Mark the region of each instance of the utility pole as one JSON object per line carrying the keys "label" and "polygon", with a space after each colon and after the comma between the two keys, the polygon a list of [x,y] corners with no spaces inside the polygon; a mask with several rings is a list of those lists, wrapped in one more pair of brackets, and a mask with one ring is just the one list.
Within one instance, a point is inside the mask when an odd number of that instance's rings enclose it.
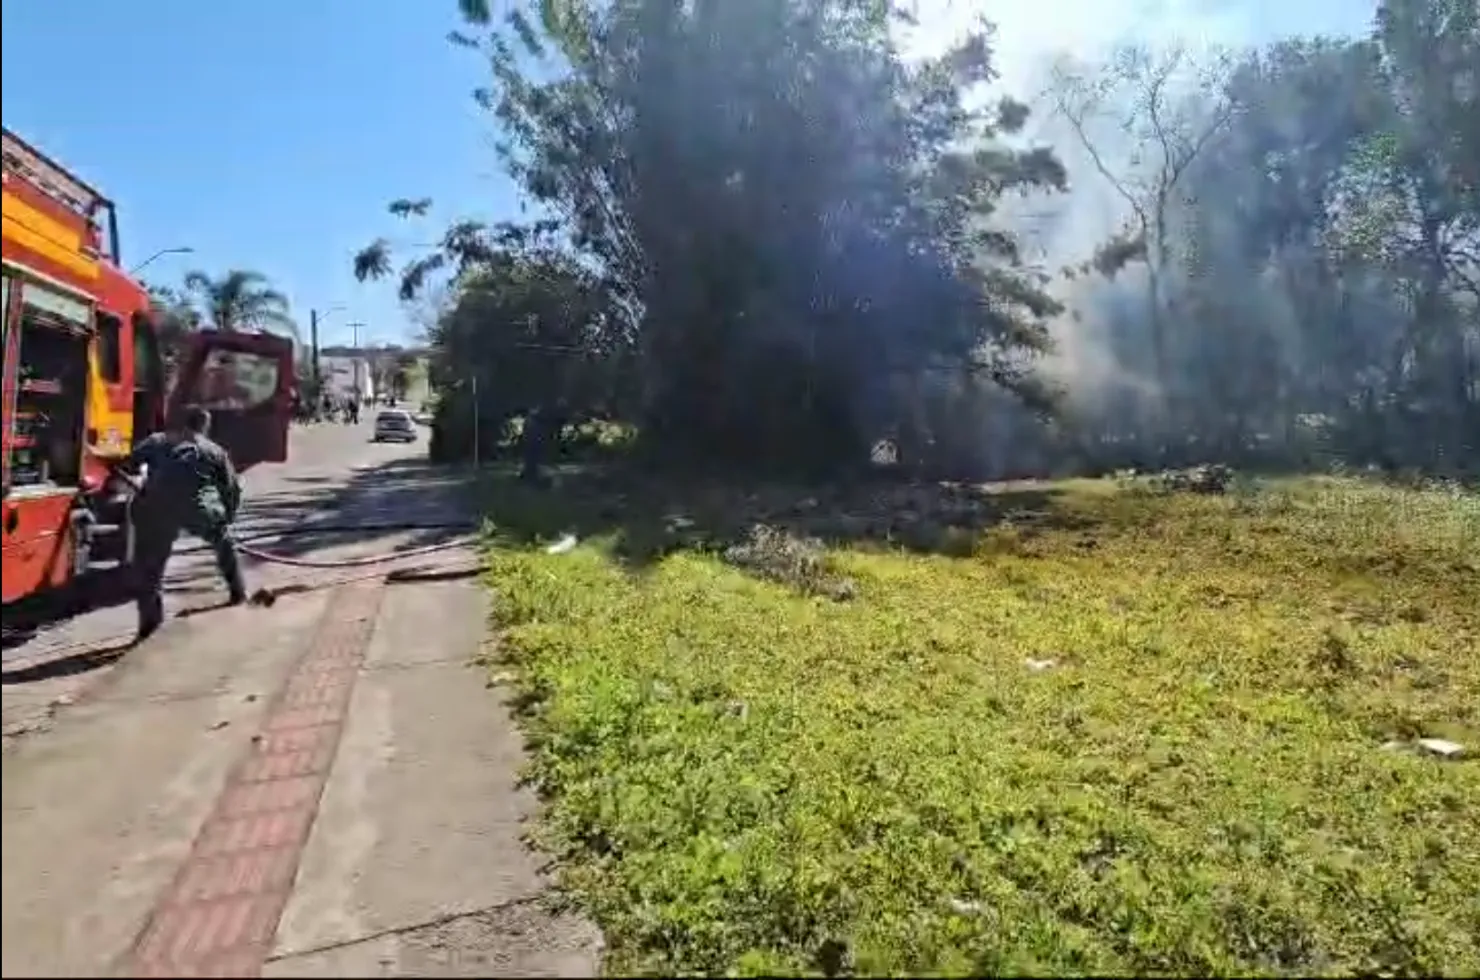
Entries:
{"label": "utility pole", "polygon": [[364,323],[356,321],[346,324],[352,332],[352,349],[353,353],[355,397],[363,400],[365,389],[368,385],[361,382],[361,369],[363,368],[366,381],[369,381],[369,365],[367,360],[363,357],[359,347],[359,332]]}
{"label": "utility pole", "polygon": [[319,329],[320,322],[331,314],[345,309],[344,305],[335,305],[321,312],[316,309],[310,309],[310,329],[312,372],[316,387],[322,393],[322,377],[320,356]]}

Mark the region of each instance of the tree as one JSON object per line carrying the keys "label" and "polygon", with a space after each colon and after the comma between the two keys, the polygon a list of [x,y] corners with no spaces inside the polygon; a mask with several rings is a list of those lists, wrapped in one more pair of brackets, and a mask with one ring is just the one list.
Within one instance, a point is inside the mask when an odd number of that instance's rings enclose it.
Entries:
{"label": "tree", "polygon": [[[1057,109],[1101,176],[1129,210],[1124,229],[1098,249],[1090,265],[1111,277],[1133,261],[1145,263],[1146,321],[1150,338],[1151,376],[1161,382],[1170,377],[1167,298],[1164,284],[1172,261],[1173,231],[1171,224],[1187,170],[1232,118],[1235,109],[1228,89],[1220,84],[1227,67],[1221,58],[1211,66],[1198,65],[1180,44],[1157,54],[1143,47],[1124,47],[1106,64],[1092,68],[1064,60],[1055,67],[1052,94]],[[1108,151],[1098,126],[1108,116],[1131,139],[1122,163]]]}
{"label": "tree", "polygon": [[414,352],[402,350],[394,353],[389,373],[390,388],[398,399],[405,399],[413,382],[413,378],[420,369],[420,360]]}
{"label": "tree", "polygon": [[187,296],[172,287],[150,283],[147,288],[151,303],[153,318],[161,356],[168,374],[174,374],[187,337],[201,328],[201,318],[199,312],[190,302]]}
{"label": "tree", "polygon": [[[1131,214],[1130,226],[1096,256],[1106,274],[1145,261],[1154,279],[1149,289],[1108,280],[1081,291],[1079,332],[1126,369],[1106,394],[1077,393],[1076,414],[1094,419],[1098,437],[1127,463],[1145,460],[1147,447],[1163,454],[1296,465],[1322,458],[1451,472],[1480,460],[1480,340],[1472,257],[1477,248],[1475,66],[1480,60],[1473,4],[1443,0],[1389,0],[1369,38],[1288,40],[1237,55],[1216,80],[1183,87],[1185,116],[1218,124],[1199,144],[1185,138],[1179,145],[1198,152],[1168,157],[1154,125],[1121,148],[1106,134],[1074,130],[1073,119],[1152,116],[1143,88],[1082,72],[1059,78],[1058,99],[1072,117],[1070,138],[1092,144],[1088,168],[1117,180],[1151,171],[1144,183],[1120,188]],[[1172,419],[1138,418],[1126,434],[1115,396],[1144,405],[1133,384],[1145,378],[1174,398]],[[1160,337],[1154,356],[1140,357],[1150,336]],[[1165,198],[1155,194],[1174,172],[1178,180]],[[1168,158],[1187,165],[1166,171]]]}
{"label": "tree", "polygon": [[1480,219],[1480,38],[1480,12],[1470,0],[1386,0],[1379,9],[1373,40],[1379,53],[1378,70],[1384,94],[1371,131],[1354,144],[1342,174],[1332,246],[1346,268],[1390,282],[1402,309],[1403,335],[1389,352],[1382,391],[1371,391],[1365,403],[1368,416],[1384,415],[1405,447],[1405,460],[1421,452],[1427,465],[1480,457]]}
{"label": "tree", "polygon": [[370,356],[370,368],[376,392],[399,400],[406,397],[412,373],[419,366],[416,354],[397,345],[386,345],[373,351]]}
{"label": "tree", "polygon": [[1225,78],[1222,99],[1238,109],[1186,170],[1172,224],[1173,265],[1166,272],[1179,316],[1171,325],[1172,356],[1181,391],[1196,394],[1184,403],[1186,428],[1228,458],[1244,462],[1257,447],[1288,446],[1295,418],[1339,414],[1355,379],[1382,345],[1381,317],[1363,315],[1330,252],[1331,205],[1350,146],[1370,128],[1372,103],[1379,97],[1372,46],[1347,40],[1288,40],[1239,57]]}
{"label": "tree", "polygon": [[[523,189],[529,221],[492,226],[461,220],[399,270],[403,298],[424,305],[435,377],[467,413],[476,376],[481,431],[491,434],[509,416],[617,413],[637,426],[640,447],[665,460],[745,470],[778,467],[837,474],[887,439],[899,460],[934,471],[1044,472],[1082,454],[1094,466],[1227,460],[1285,466],[1328,458],[1441,470],[1480,465],[1480,245],[1476,202],[1480,171],[1480,50],[1471,0],[1384,0],[1370,38],[1294,40],[1201,60],[1179,47],[1123,49],[1103,65],[1061,64],[1051,94],[1068,141],[1085,155],[1081,185],[1102,186],[1121,203],[1126,223],[1056,284],[1021,244],[1004,198],[1064,190],[1068,176],[1050,149],[1024,145],[1025,106],[985,100],[995,40],[986,24],[939,59],[907,62],[890,31],[905,16],[895,4],[837,0],[550,1],[459,2],[466,23],[452,40],[485,56],[493,77],[475,97],[497,119],[502,162]],[[1068,356],[1050,361],[1051,329],[1101,367],[1087,383]],[[391,275],[391,248],[382,240],[356,259],[361,277]],[[409,197],[390,206],[402,218],[428,216],[432,201]]]}
{"label": "tree", "polygon": [[[902,62],[888,28],[901,14],[891,5],[832,0],[756,2],[515,3],[497,22],[486,3],[461,3],[470,32],[453,38],[486,54],[493,69],[492,85],[476,94],[505,133],[502,158],[543,218],[528,235],[560,238],[563,269],[599,283],[603,348],[623,351],[635,416],[647,448],[667,456],[753,466],[838,466],[863,461],[874,438],[901,429],[924,380],[944,375],[1004,386],[1047,405],[1031,367],[1049,343],[1043,321],[1057,310],[1039,270],[1027,269],[1011,233],[994,222],[995,203],[1006,192],[1063,185],[1063,169],[1045,149],[1015,150],[999,138],[1021,128],[1027,109],[1013,102],[979,108],[971,94],[993,77],[988,31],[981,30],[942,58],[917,66]],[[471,269],[489,263],[489,232],[465,223],[450,228],[439,250],[407,267],[402,282],[412,291],[435,268]],[[363,275],[387,274],[384,246],[360,257]],[[409,199],[392,206],[400,214],[425,213],[430,202]]]}
{"label": "tree", "polygon": [[285,332],[299,340],[299,330],[289,311],[289,304],[285,295],[268,285],[268,279],[262,274],[254,271],[234,269],[215,279],[201,270],[188,273],[184,281],[185,289],[200,305],[207,321],[216,329],[227,332],[250,331]]}
{"label": "tree", "polygon": [[[512,419],[522,419],[527,475],[537,476],[551,434],[557,434],[566,421],[608,413],[628,337],[614,326],[605,280],[556,242],[553,224],[483,226],[472,222],[456,222],[444,236],[441,245],[410,262],[401,272],[400,293],[409,302],[425,294],[431,273],[439,269],[454,270],[452,300],[425,330],[432,352],[429,380],[439,393],[435,420],[436,454],[452,458],[470,453],[476,428],[483,455],[491,455]],[[355,272],[361,280],[390,274],[389,243],[381,239],[356,257]],[[431,202],[396,201],[388,208],[394,216],[413,217],[426,213]],[[396,362],[404,377],[416,363],[412,358]]]}
{"label": "tree", "polygon": [[[608,415],[618,393],[620,368],[626,348],[606,330],[609,302],[598,279],[564,254],[551,251],[512,253],[467,278],[460,299],[433,337],[441,357],[433,364],[433,381],[441,395],[437,408],[478,414],[483,439],[496,441],[514,419],[523,419],[522,444],[526,476],[536,477],[565,424]],[[481,397],[468,409],[468,400],[475,392]]]}

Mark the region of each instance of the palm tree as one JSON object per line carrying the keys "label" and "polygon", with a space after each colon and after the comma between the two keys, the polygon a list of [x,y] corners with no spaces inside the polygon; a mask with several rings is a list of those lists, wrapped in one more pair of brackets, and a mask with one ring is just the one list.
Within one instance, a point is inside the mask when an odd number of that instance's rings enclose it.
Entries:
{"label": "palm tree", "polygon": [[184,278],[185,289],[198,300],[208,321],[217,329],[226,332],[241,332],[253,330],[271,332],[287,332],[296,342],[300,339],[298,327],[289,312],[289,302],[284,294],[268,285],[267,277],[255,271],[234,269],[215,279],[203,271],[192,271]]}

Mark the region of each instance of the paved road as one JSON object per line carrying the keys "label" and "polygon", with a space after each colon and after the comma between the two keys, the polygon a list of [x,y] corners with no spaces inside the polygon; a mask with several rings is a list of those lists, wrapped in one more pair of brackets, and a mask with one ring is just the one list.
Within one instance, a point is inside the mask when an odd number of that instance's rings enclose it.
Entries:
{"label": "paved road", "polygon": [[[255,566],[256,584],[298,584],[269,608],[210,608],[222,590],[206,555],[178,555],[170,578],[172,618],[151,640],[120,655],[116,638],[132,636],[132,609],[100,610],[9,653],[4,669],[3,930],[3,975],[576,976],[595,972],[600,940],[589,924],[545,912],[543,860],[523,847],[520,834],[536,803],[517,786],[523,746],[506,708],[475,663],[486,643],[485,590],[471,578],[393,585],[374,575]],[[372,445],[367,427],[326,426],[295,431],[291,464],[250,472],[243,535],[293,528],[294,534],[262,546],[315,559],[408,549],[457,537],[457,530],[324,531],[324,525],[455,523],[469,515],[461,481],[419,461],[420,447]],[[475,556],[460,548],[444,560],[465,565]]]}

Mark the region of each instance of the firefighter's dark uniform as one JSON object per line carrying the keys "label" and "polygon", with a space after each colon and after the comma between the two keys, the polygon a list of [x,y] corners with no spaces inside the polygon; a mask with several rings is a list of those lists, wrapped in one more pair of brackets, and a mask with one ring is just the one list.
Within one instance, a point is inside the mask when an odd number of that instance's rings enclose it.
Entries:
{"label": "firefighter's dark uniform", "polygon": [[229,527],[242,498],[239,479],[225,450],[204,435],[188,434],[181,437],[158,432],[139,443],[128,462],[135,471],[141,463],[148,466],[147,479],[135,505],[136,532],[135,553],[140,638],[150,635],[163,621],[162,583],[169,556],[182,529],[206,541],[214,550],[217,565],[229,589],[232,603],[245,601],[246,589]]}

